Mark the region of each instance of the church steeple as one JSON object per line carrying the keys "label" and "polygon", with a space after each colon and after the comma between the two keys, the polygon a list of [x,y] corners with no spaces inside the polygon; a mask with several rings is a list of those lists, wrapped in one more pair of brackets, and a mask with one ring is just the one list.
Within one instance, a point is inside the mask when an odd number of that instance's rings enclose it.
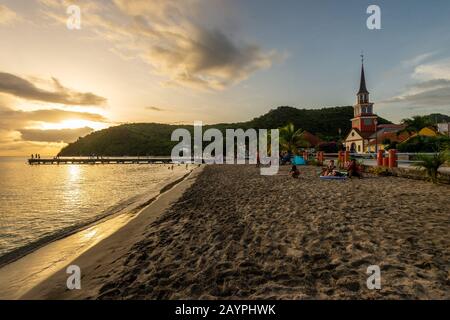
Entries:
{"label": "church steeple", "polygon": [[366,85],[364,69],[364,65],[362,62],[361,71],[360,87],[358,93],[359,94],[369,94],[368,89],[367,91]]}
{"label": "church steeple", "polygon": [[359,90],[357,94],[357,103],[354,107],[354,118],[350,121],[352,121],[352,128],[358,129],[361,132],[376,132],[376,125],[374,120],[378,117],[373,113],[373,103],[370,102],[369,95],[366,85],[364,67],[364,57],[361,53],[361,71],[360,86]]}
{"label": "church steeple", "polygon": [[346,150],[361,153],[369,151],[369,142],[371,141],[372,137],[377,131],[377,115],[373,113],[373,104],[369,98],[369,93],[366,86],[364,63],[364,55],[361,53],[361,73],[359,90],[357,94],[357,101],[354,107],[354,116],[351,120],[352,124],[352,128],[345,141]]}
{"label": "church steeple", "polygon": [[369,103],[369,93],[366,87],[365,75],[364,70],[364,56],[365,55],[361,54],[361,69],[360,86],[359,90],[357,94],[357,100],[358,104],[362,104]]}

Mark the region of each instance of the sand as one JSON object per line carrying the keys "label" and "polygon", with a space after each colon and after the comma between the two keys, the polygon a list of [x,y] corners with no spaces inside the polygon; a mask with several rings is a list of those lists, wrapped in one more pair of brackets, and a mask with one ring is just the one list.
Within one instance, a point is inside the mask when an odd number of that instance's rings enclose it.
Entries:
{"label": "sand", "polygon": [[[83,286],[83,292],[74,291],[68,293],[75,294],[86,294],[86,289],[94,286],[103,278],[95,276],[101,271],[93,271],[97,264],[93,265],[98,259],[106,264],[117,254],[126,252],[131,249],[126,244],[132,244],[139,239],[141,228],[148,222],[166,210],[169,204],[182,194],[181,186],[188,187],[202,168],[197,168],[189,171],[181,171],[155,186],[154,190],[148,193],[146,197],[137,197],[135,203],[129,205],[124,212],[109,217],[64,238],[50,243],[19,259],[0,268],[0,299],[16,299],[26,297],[39,299],[46,297],[52,297],[56,299],[64,299],[65,283],[68,276],[65,272],[67,265],[76,264],[82,268]],[[30,290],[37,293],[28,294]]]}
{"label": "sand", "polygon": [[[147,208],[144,212],[113,235],[99,243],[75,261],[82,269],[82,289],[69,291],[65,287],[65,273],[59,272],[30,291],[24,298],[88,299],[450,299],[450,236],[450,186],[394,177],[374,177],[344,181],[320,181],[317,176],[320,169],[316,167],[301,167],[301,179],[291,179],[285,174],[289,168],[283,167],[278,176],[261,176],[255,166],[237,166],[206,166],[197,176],[182,182]],[[367,269],[371,265],[378,265],[381,270],[381,290],[371,290],[366,287]]]}

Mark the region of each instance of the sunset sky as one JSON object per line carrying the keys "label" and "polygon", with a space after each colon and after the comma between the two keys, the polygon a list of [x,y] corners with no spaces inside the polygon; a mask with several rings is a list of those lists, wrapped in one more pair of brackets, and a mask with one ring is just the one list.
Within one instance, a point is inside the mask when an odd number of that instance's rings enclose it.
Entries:
{"label": "sunset sky", "polygon": [[[260,115],[278,106],[286,105],[302,108],[313,108],[354,104],[359,79],[361,50],[364,51],[367,82],[376,113],[395,122],[415,114],[450,113],[450,0],[420,1],[411,0],[383,1],[348,0],[344,1],[260,0],[133,0],[87,1],[41,0],[0,0],[0,155],[56,154],[64,144],[95,130],[126,122],[191,123],[195,120],[211,123],[244,121]],[[380,5],[382,30],[369,30],[366,25],[367,7],[372,4]],[[81,8],[81,30],[67,29],[67,9],[73,3]]]}

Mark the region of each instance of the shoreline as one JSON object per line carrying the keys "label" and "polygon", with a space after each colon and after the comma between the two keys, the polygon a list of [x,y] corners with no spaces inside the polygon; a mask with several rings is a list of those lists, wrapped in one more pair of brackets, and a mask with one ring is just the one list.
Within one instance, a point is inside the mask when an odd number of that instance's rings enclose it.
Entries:
{"label": "shoreline", "polygon": [[144,193],[136,195],[115,204],[104,210],[98,215],[76,225],[67,227],[63,229],[59,230],[52,234],[36,240],[24,246],[19,247],[5,254],[0,256],[0,268],[14,262],[55,241],[63,239],[79,232],[81,232],[95,225],[116,217],[122,214],[136,214],[143,208],[147,206],[156,199],[159,194],[164,192],[165,188],[177,183],[186,177],[192,170],[191,168],[190,171],[174,181],[170,179],[167,181],[158,183],[155,188],[155,191],[148,191]]}
{"label": "shoreline", "polygon": [[131,201],[128,205],[117,212],[99,217],[63,235],[59,235],[52,240],[22,252],[20,256],[11,257],[9,262],[4,261],[0,266],[0,299],[19,299],[24,294],[35,286],[44,281],[70,262],[86,252],[92,249],[102,241],[119,231],[129,223],[139,217],[141,213],[154,203],[162,196],[170,191],[202,168],[194,168],[180,177],[158,184],[157,191],[146,195],[143,202],[143,195],[139,195],[126,200]]}

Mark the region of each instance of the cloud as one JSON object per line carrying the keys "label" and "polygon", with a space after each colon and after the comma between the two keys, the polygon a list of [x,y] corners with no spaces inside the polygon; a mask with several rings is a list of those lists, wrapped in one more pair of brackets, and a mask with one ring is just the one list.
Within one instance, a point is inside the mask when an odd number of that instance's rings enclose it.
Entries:
{"label": "cloud", "polygon": [[83,136],[93,131],[93,129],[87,127],[74,129],[50,130],[29,129],[41,123],[58,123],[65,120],[72,119],[76,119],[97,122],[105,122],[108,120],[101,115],[85,112],[78,112],[55,109],[50,109],[30,111],[15,110],[5,107],[0,99],[0,155],[25,155],[31,153],[39,153],[49,155],[55,154],[67,143],[76,140],[79,136]]}
{"label": "cloud", "polygon": [[[163,84],[205,89],[221,90],[243,81],[259,70],[269,68],[273,63],[282,58],[276,51],[265,51],[257,44],[236,40],[224,31],[214,27],[200,25],[201,17],[200,5],[198,0],[113,0],[113,6],[104,4],[104,9],[84,7],[83,2],[79,5],[83,11],[83,25],[88,27],[104,39],[109,39],[113,44],[112,52],[118,52],[120,57],[139,57],[151,67],[152,72],[164,78]],[[52,5],[46,7],[48,16],[58,19]],[[57,3],[57,0],[45,0],[45,2]],[[105,15],[106,10],[116,14]],[[65,1],[59,1],[62,5]]]}
{"label": "cloud", "polygon": [[412,87],[412,90],[417,90],[443,88],[450,86],[450,80],[448,79],[432,79],[434,80],[430,80],[418,83],[410,86],[411,89]]}
{"label": "cloud", "polygon": [[156,68],[159,73],[171,76],[165,84],[181,84],[193,87],[215,89],[223,89],[241,81],[245,79],[258,70],[270,67],[275,54],[265,54],[258,46],[246,44],[239,46],[234,43],[224,34],[219,30],[209,30],[198,28],[192,30],[189,39],[182,40],[166,38],[169,43],[152,45],[146,56],[146,60]]}
{"label": "cloud", "polygon": [[450,81],[443,79],[437,79],[419,83],[413,86],[413,90],[420,90],[419,92],[413,93],[408,93],[398,96],[391,98],[383,102],[387,103],[408,103],[415,106],[428,106],[432,107],[441,106],[448,106],[450,110]]}
{"label": "cloud", "polygon": [[9,25],[19,20],[19,16],[14,11],[9,8],[5,6],[0,4],[0,25]]}
{"label": "cloud", "polygon": [[80,137],[84,136],[92,132],[93,128],[85,127],[83,128],[70,129],[50,130],[28,129],[24,129],[18,130],[21,134],[23,139],[29,141],[54,142],[61,142],[68,143],[76,141]]}
{"label": "cloud", "polygon": [[99,114],[84,112],[79,112],[56,109],[45,109],[30,111],[15,110],[0,106],[0,129],[5,129],[14,130],[26,127],[38,122],[56,123],[70,119],[77,119],[98,122],[107,122],[106,118]]}
{"label": "cloud", "polygon": [[145,107],[146,110],[159,111],[157,112],[165,111],[165,109],[158,107],[152,106],[148,106],[150,107]]}
{"label": "cloud", "polygon": [[74,91],[63,86],[56,78],[52,78],[51,85],[53,90],[48,90],[39,88],[29,80],[20,77],[9,73],[0,72],[0,92],[10,94],[21,98],[52,103],[58,103],[68,105],[105,105],[106,99],[89,92],[85,93]]}
{"label": "cloud", "polygon": [[412,76],[415,79],[423,80],[442,79],[450,79],[450,57],[449,59],[445,59],[420,65],[416,67]]}
{"label": "cloud", "polygon": [[414,67],[418,65],[427,60],[433,56],[437,54],[437,52],[429,52],[421,54],[420,54],[412,58],[402,61],[402,65],[406,67]]}
{"label": "cloud", "polygon": [[412,74],[412,78],[417,80],[416,82],[407,86],[402,94],[401,94],[381,102],[384,103],[403,103],[413,107],[418,106],[425,108],[448,107],[450,108],[450,58],[416,66]]}

